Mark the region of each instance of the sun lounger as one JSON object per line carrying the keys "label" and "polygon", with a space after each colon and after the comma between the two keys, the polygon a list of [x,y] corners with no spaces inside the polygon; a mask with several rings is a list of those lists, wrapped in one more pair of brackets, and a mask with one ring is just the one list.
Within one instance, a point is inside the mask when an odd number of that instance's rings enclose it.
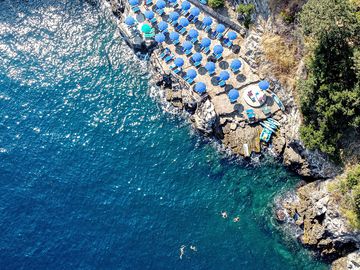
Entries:
{"label": "sun lounger", "polygon": [[193,38],[192,40],[191,38],[191,42],[194,44],[199,41],[198,40],[197,38]]}
{"label": "sun lounger", "polygon": [[218,60],[222,57],[222,54],[217,54],[219,55],[214,54],[214,55],[217,61]]}
{"label": "sun lounger", "polygon": [[179,44],[179,40],[174,40],[173,43],[175,45]]}
{"label": "sun lounger", "polygon": [[199,0],[200,3],[204,5],[207,5],[207,0]]}
{"label": "sun lounger", "polygon": [[275,102],[279,107],[282,111],[285,111],[285,108],[283,104],[277,96],[273,93],[272,96]]}
{"label": "sun lounger", "polygon": [[153,3],[152,0],[146,0],[146,5],[151,5]]}
{"label": "sun lounger", "polygon": [[254,122],[256,117],[255,114],[254,110],[252,109],[247,109],[246,112],[248,119],[249,122],[252,123]]}
{"label": "sun lounger", "polygon": [[211,77],[214,73],[215,75],[215,71],[208,71],[208,72]]}
{"label": "sun lounger", "polygon": [[223,36],[223,35],[224,34],[220,33],[216,35],[216,37],[219,41]]}
{"label": "sun lounger", "polygon": [[132,9],[134,13],[136,13],[140,11],[140,8],[137,6],[132,6]]}
{"label": "sun lounger", "polygon": [[235,73],[239,72],[240,68],[237,69],[231,68],[232,72]]}
{"label": "sun lounger", "polygon": [[184,27],[180,29],[179,33],[183,35],[186,31],[186,28]]}
{"label": "sun lounger", "polygon": [[190,78],[186,78],[186,81],[190,84],[192,84],[194,81],[194,79]]}
{"label": "sun lounger", "polygon": [[155,17],[150,20],[150,21],[152,24],[156,24],[157,22],[156,18]]}
{"label": "sun lounger", "polygon": [[222,80],[220,80],[218,84],[220,87],[224,87],[226,84],[226,82]]}
{"label": "sun lounger", "polygon": [[161,54],[160,55],[160,59],[162,59],[167,55],[168,55],[169,52],[170,54],[170,50],[166,48],[165,48]]}
{"label": "sun lounger", "polygon": [[191,50],[186,50],[185,53],[186,56],[189,56],[191,54]]}
{"label": "sun lounger", "polygon": [[181,72],[181,69],[180,68],[176,68],[174,71],[175,74],[177,74]]}
{"label": "sun lounger", "polygon": [[175,57],[172,55],[168,55],[170,56],[165,57],[165,59],[164,59],[166,63],[167,63],[173,59]]}
{"label": "sun lounger", "polygon": [[199,67],[201,64],[201,62],[199,61],[197,62],[195,62],[194,65],[195,67]]}
{"label": "sun lounger", "polygon": [[163,15],[164,11],[164,9],[157,9],[155,10],[157,14],[158,13],[160,16]]}

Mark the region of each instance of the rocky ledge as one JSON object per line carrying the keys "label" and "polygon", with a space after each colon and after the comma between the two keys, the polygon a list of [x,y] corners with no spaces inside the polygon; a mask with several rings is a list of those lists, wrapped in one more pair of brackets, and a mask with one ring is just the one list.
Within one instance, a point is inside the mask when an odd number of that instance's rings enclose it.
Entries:
{"label": "rocky ledge", "polygon": [[[347,259],[343,258],[336,263],[335,269],[349,269],[336,266],[346,264],[348,259],[352,265],[360,265],[359,257],[360,239],[360,232],[351,228],[339,209],[338,200],[328,190],[328,184],[335,180],[327,180],[325,181],[318,181],[304,185],[298,188],[295,194],[288,194],[280,199],[276,212],[277,219],[281,222],[288,222],[296,227],[296,231],[300,231],[299,240],[303,245],[315,251],[323,260],[332,262],[353,252],[356,252]],[[360,269],[356,267],[352,269]]]}

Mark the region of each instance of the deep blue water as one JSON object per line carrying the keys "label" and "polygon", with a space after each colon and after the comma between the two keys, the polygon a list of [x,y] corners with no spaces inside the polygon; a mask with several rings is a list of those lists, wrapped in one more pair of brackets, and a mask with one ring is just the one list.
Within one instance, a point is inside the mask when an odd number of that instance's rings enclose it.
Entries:
{"label": "deep blue water", "polygon": [[[56,1],[46,0],[14,1],[6,0],[1,2],[0,15],[0,244],[0,269],[255,269],[326,269],[326,266],[312,260],[311,256],[291,238],[286,238],[277,227],[272,217],[272,205],[274,196],[293,186],[299,180],[274,162],[266,162],[261,166],[243,166],[224,157],[192,131],[185,121],[162,111],[157,102],[149,97],[149,84],[146,64],[134,58],[121,40],[114,24],[101,9],[84,1]],[[179,260],[179,247],[186,244],[184,258]],[[222,219],[219,213],[226,209],[229,219]],[[195,253],[189,249],[191,243],[199,250]],[[239,215],[240,223],[233,223],[232,218]]]}

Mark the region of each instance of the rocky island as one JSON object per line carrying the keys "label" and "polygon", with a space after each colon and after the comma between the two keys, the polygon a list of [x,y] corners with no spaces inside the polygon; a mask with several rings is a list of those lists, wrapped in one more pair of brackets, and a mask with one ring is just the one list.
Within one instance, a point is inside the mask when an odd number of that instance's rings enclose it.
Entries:
{"label": "rocky island", "polygon": [[[214,137],[232,154],[248,158],[255,154],[269,154],[275,156],[287,167],[303,177],[306,181],[296,191],[277,198],[276,215],[279,221],[291,224],[301,231],[297,238],[303,245],[313,250],[324,260],[333,262],[333,269],[360,269],[360,235],[356,223],[360,215],[357,209],[356,193],[360,182],[360,174],[355,174],[356,183],[346,191],[336,192],[342,184],[359,161],[359,140],[358,132],[360,120],[359,61],[359,15],[360,6],[358,1],[315,0],[289,0],[285,1],[269,0],[248,0],[241,3],[216,1],[148,1],[107,0],[108,5],[117,19],[117,25],[128,44],[140,55],[148,60],[154,84],[158,84],[160,96],[180,112],[185,111],[195,128],[205,135]],[[205,18],[210,18],[215,27],[208,29]],[[196,29],[191,35],[186,26],[192,23]],[[237,61],[241,63],[240,67],[234,68],[230,66]],[[270,133],[271,139],[263,139],[266,131]],[[208,45],[204,45],[202,40],[210,40]],[[344,196],[348,212],[344,211]],[[257,99],[250,98],[254,92]],[[217,76],[212,76],[215,69]]]}

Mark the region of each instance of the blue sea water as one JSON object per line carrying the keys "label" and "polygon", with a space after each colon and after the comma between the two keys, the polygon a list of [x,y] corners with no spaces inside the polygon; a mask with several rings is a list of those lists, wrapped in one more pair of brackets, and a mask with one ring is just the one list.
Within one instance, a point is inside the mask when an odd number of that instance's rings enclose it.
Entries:
{"label": "blue sea water", "polygon": [[[268,161],[259,166],[245,166],[218,153],[214,147],[192,131],[183,119],[164,112],[155,100],[149,97],[150,88],[146,64],[136,59],[121,39],[114,23],[99,6],[80,0],[39,0],[19,1],[5,0],[0,3],[0,233],[0,269],[252,269],[327,269],[326,265],[317,262],[293,239],[282,234],[272,216],[274,197],[292,187],[299,179],[274,162]],[[184,257],[179,259],[180,245],[186,245]],[[225,209],[230,217],[224,220],[219,213]],[[240,223],[231,222],[234,216],[240,216]],[[189,245],[196,245],[198,252],[190,251]]]}

